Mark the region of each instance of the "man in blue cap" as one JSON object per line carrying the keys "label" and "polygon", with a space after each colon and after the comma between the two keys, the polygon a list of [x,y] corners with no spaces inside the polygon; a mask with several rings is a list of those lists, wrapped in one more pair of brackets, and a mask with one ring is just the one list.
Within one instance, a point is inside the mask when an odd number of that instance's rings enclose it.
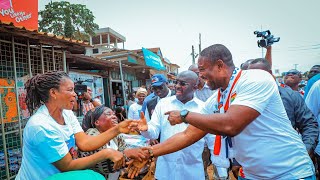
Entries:
{"label": "man in blue cap", "polygon": [[152,90],[155,95],[155,96],[145,103],[147,104],[146,107],[145,116],[147,121],[149,121],[150,120],[154,109],[160,99],[174,95],[174,91],[173,93],[168,87],[168,82],[166,77],[162,74],[156,74],[152,76],[151,81]]}

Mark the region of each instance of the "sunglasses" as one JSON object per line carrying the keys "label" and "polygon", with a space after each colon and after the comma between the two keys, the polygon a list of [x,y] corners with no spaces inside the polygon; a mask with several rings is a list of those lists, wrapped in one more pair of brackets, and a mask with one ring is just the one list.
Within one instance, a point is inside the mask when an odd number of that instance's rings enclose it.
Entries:
{"label": "sunglasses", "polygon": [[296,72],[286,72],[286,76],[291,75],[298,75],[300,73]]}
{"label": "sunglasses", "polygon": [[181,81],[177,80],[173,83],[176,85],[180,84],[181,86],[185,86],[191,84],[184,81]]}

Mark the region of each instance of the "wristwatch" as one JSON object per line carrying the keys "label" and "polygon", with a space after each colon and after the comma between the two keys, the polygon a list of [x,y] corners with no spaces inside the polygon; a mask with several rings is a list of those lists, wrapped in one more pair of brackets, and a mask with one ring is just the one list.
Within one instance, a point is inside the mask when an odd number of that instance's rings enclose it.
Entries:
{"label": "wristwatch", "polygon": [[91,104],[94,100],[92,99],[90,99]]}
{"label": "wristwatch", "polygon": [[181,111],[180,110],[180,115],[183,122],[187,124],[189,123],[186,121],[186,116],[188,115],[189,111],[185,109]]}

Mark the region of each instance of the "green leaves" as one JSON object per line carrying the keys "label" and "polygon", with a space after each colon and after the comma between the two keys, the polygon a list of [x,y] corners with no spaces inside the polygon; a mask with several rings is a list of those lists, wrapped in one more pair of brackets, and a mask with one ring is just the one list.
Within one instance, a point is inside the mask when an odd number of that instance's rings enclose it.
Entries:
{"label": "green leaves", "polygon": [[52,2],[46,5],[44,10],[39,12],[39,30],[41,31],[53,33],[57,35],[62,35],[71,38],[82,40],[87,40],[89,35],[94,35],[94,31],[99,28],[98,24],[94,23],[95,18],[91,10],[87,9],[85,5],[79,4],[71,4],[66,1],[61,1],[59,2]]}

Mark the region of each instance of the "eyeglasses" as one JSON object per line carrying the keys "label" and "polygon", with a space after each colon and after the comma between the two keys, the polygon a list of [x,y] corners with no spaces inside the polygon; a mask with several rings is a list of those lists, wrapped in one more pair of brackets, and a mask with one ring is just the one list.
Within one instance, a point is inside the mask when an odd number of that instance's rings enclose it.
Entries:
{"label": "eyeglasses", "polygon": [[173,83],[176,85],[180,84],[181,86],[185,86],[191,84],[184,81],[181,81],[177,80]]}

